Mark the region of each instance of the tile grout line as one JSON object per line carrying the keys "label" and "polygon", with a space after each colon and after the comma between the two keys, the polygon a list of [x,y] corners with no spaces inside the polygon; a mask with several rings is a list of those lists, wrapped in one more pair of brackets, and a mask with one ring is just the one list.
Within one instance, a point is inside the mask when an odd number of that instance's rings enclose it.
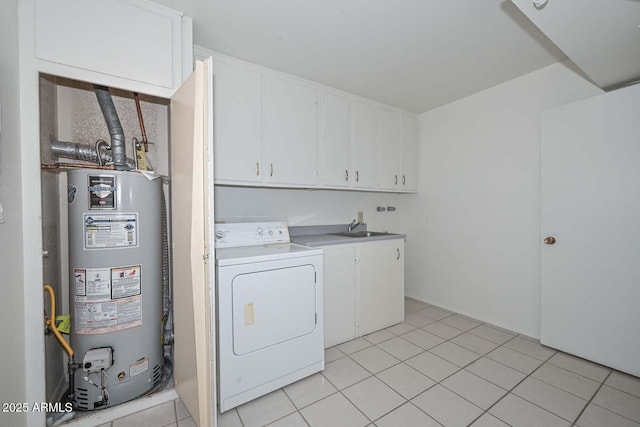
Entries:
{"label": "tile grout line", "polygon": [[[281,389],[292,405],[294,407],[295,411],[288,414],[278,419],[273,421],[268,424],[272,424],[289,416],[295,413],[298,413],[305,423],[306,423],[308,427],[309,425],[308,421],[304,417],[295,403],[285,390],[286,386],[281,388]],[[320,375],[322,375],[321,372]]]}
{"label": "tile grout line", "polygon": [[[613,371],[610,371],[608,374],[601,383],[587,403],[582,409],[574,421],[573,421],[571,425],[575,426],[577,422],[580,418],[586,409],[591,403],[600,390],[605,384],[606,380],[610,377]],[[620,416],[622,415],[618,414],[616,414]]]}
{"label": "tile grout line", "polygon": [[[506,394],[504,395],[490,406],[481,414],[477,418],[473,420],[471,424],[475,423],[478,419],[482,417],[484,414],[489,413],[489,415],[493,416],[509,425],[510,424],[493,414],[489,412],[492,408],[500,402],[511,393],[520,398],[521,397],[513,393],[513,391],[536,371],[542,366],[552,357],[557,353],[557,349],[556,351],[544,360],[542,362],[538,367],[528,374],[521,380],[512,387],[508,389]],[[539,406],[534,403],[522,398],[522,399],[550,413],[557,416],[557,415],[546,409]],[[518,336],[522,334],[518,334],[511,339],[507,341],[503,344],[496,348],[502,347],[502,346]],[[513,368],[503,364],[501,365],[506,366],[517,371],[517,370]],[[508,349],[510,347],[504,347]],[[540,360],[539,358],[535,360]],[[501,362],[496,361],[497,363]]]}
{"label": "tile grout line", "polygon": [[[602,387],[608,387],[628,395],[632,397],[639,397],[635,395],[619,389],[615,387],[611,387],[609,384],[605,384],[615,369],[611,368],[611,370],[604,380],[602,382],[596,391],[591,397],[576,419],[577,423],[580,417],[590,404],[594,404],[593,405],[603,409],[606,411],[632,422],[637,424],[638,421],[621,414],[610,409],[592,402]],[[576,424],[574,423],[572,426]]]}
{"label": "tile grout line", "polygon": [[[522,380],[509,389],[505,389],[499,385],[492,382],[481,377],[484,380],[489,382],[506,391],[506,393],[499,399],[495,402],[475,419],[472,422],[472,423],[476,421],[486,413],[494,406],[510,394],[512,394],[545,411],[568,422],[571,422],[563,418],[547,409],[540,406],[535,403],[528,400],[512,392],[519,386],[519,385],[530,377],[531,377],[545,383],[554,388],[577,397],[581,399],[586,400],[581,397],[555,386],[533,376],[533,374],[541,368],[544,364],[548,363],[550,359],[554,356],[559,353],[559,350],[553,349],[553,353],[549,355],[546,359],[540,359],[514,349],[504,346],[509,342],[522,335],[523,334],[517,334],[513,336],[509,339],[501,344],[495,342],[487,339],[481,336],[476,335],[471,333],[471,331],[483,325],[490,327],[492,327],[491,324],[486,324],[488,323],[484,322],[466,331],[462,331],[462,333],[444,341],[443,342],[421,352],[413,356],[407,360],[425,353],[425,352],[429,352],[431,354],[457,366],[460,368],[453,373],[439,381],[427,389],[420,393],[418,395],[423,393],[428,390],[432,388],[436,385],[440,385],[451,392],[473,405],[477,407],[477,405],[454,391],[449,389],[444,384],[440,384],[450,377],[456,374],[462,370],[466,370],[466,368],[481,358],[486,357],[490,353],[501,347],[505,347],[507,349],[531,358],[541,363],[535,369],[527,374],[516,369],[508,365],[502,363],[496,360],[489,358],[491,360],[501,365],[509,368],[526,375]],[[470,333],[477,337],[493,343],[498,345],[496,347],[484,354],[479,354],[480,357],[469,363],[461,367],[442,357],[436,354],[431,352],[430,350],[454,339],[459,336],[465,333]],[[581,375],[558,366],[551,364],[553,366],[566,371],[583,377],[588,379],[592,379]],[[413,397],[412,399],[405,399],[411,403],[419,409],[424,413],[432,418],[429,414],[424,411],[412,402]],[[591,400],[589,400],[576,419],[577,420],[581,414],[586,408]],[[604,380],[594,394],[591,399],[595,396],[604,383]],[[401,363],[406,363],[406,360],[399,363],[386,368],[385,370],[398,365]],[[476,354],[474,351],[460,345],[464,349]],[[456,314],[451,315],[441,319],[442,320],[455,315]],[[405,340],[419,347],[420,346],[410,341]],[[422,329],[422,327],[416,327],[415,325],[411,325],[418,329]],[[385,383],[389,387],[393,390],[397,392],[392,387]],[[401,335],[395,335],[401,338],[403,334]],[[611,374],[611,370],[607,376],[607,378]],[[434,379],[427,376],[428,379],[434,380]],[[471,372],[466,371],[473,375],[476,375]],[[377,346],[377,344],[372,344],[372,346]],[[439,338],[444,339],[443,337],[438,336]],[[408,367],[414,368],[407,364]],[[381,347],[380,350],[385,351]],[[490,413],[489,413],[492,416],[496,416]],[[453,344],[459,345],[454,342]],[[352,355],[346,355],[350,357]],[[622,416],[622,415],[615,413],[618,415]],[[376,420],[378,420],[383,417],[381,417]],[[412,332],[409,331],[405,333]],[[358,353],[355,352],[351,354]],[[435,321],[439,322],[440,320]],[[428,326],[428,324],[424,326]],[[358,362],[354,360],[356,363]],[[364,366],[362,366],[365,370]],[[374,376],[377,374],[373,374]]]}
{"label": "tile grout line", "polygon": [[[368,416],[364,415],[367,419],[374,423],[397,409],[407,403],[410,403],[430,418],[436,420],[412,402],[411,403],[411,399],[407,399],[396,390],[385,382],[378,378],[375,374],[370,371],[356,360],[350,356],[359,352],[367,349],[371,347],[375,347],[387,354],[397,359],[398,363],[392,365],[384,369],[378,373],[382,372],[386,370],[404,363],[406,365],[406,360],[398,360],[394,355],[387,352],[376,344],[371,343],[364,338],[362,338],[366,341],[372,345],[367,347],[349,354],[345,353],[345,356],[349,358],[368,372],[371,376],[361,380],[345,388],[345,389],[351,387],[364,381],[372,377],[374,377],[380,381],[403,398],[404,402],[398,406],[391,409],[391,410],[379,417],[374,420],[370,420]],[[422,347],[410,341],[404,340],[424,350],[409,358],[408,360],[412,358],[428,352],[436,357],[440,358],[450,363],[452,363],[443,358],[433,353],[429,352],[429,349],[425,349]],[[437,385],[441,382],[434,381],[436,380],[426,375],[424,376],[432,381],[436,382],[425,390],[418,394],[419,395],[430,389],[436,385]],[[338,392],[340,393],[361,412],[362,412],[357,406],[354,402],[353,402],[339,390]],[[392,339],[396,337],[400,338],[403,336],[395,334],[392,331],[391,333],[395,336],[379,343],[385,342]],[[438,322],[443,319],[456,315],[453,313],[448,316],[444,317],[440,320],[436,320],[432,323]],[[450,340],[446,340],[430,348],[435,347],[449,341]],[[410,325],[417,329],[422,329],[419,327],[415,327],[415,325]],[[416,369],[407,364],[408,368],[409,367],[414,370]],[[455,372],[457,373],[461,370],[465,368],[461,368]],[[408,331],[404,334],[412,332],[413,331]],[[437,336],[441,339],[445,339],[444,338]],[[387,328],[383,329],[387,331]],[[423,374],[419,371],[415,371]],[[438,336],[434,334],[433,334],[431,335]],[[405,323],[404,321],[400,323]],[[331,384],[335,387],[333,383]],[[392,327],[396,325],[390,326]],[[456,337],[450,338],[452,339]],[[329,382],[331,381],[327,379]],[[418,396],[416,395],[414,398]]]}
{"label": "tile grout line", "polygon": [[[534,370],[529,373],[520,381],[507,391],[507,393],[495,402],[481,414],[477,418],[472,421],[472,423],[475,422],[497,404],[510,394],[514,394],[514,396],[518,397],[535,406],[547,412],[568,422],[571,422],[565,419],[558,415],[526,399],[521,397],[513,392],[519,385],[530,377],[531,377],[545,383],[554,388],[577,397],[583,400],[587,400],[581,397],[546,382],[542,380],[532,376],[535,372],[539,370],[544,364],[548,363],[551,358],[561,352],[556,349],[552,349],[554,352],[545,359],[539,359],[530,355],[508,347],[504,347],[507,349],[532,358],[542,362]],[[487,325],[488,327],[492,327],[492,325],[485,322],[483,322],[478,325],[468,330],[464,331],[460,334],[445,341],[424,351],[428,351],[432,354],[450,363],[453,363],[441,357],[436,354],[429,351],[433,348],[450,341],[459,336],[465,333],[470,333],[475,336],[486,340],[499,345],[487,353],[486,353],[482,355],[477,359],[471,362],[450,375],[446,377],[429,388],[421,393],[421,394],[437,385],[439,385],[448,378],[465,369],[476,361],[483,357],[487,357],[488,354],[503,346],[514,339],[520,336],[527,337],[522,334],[517,334],[512,337],[508,340],[501,344],[496,343],[481,336],[476,335],[470,332],[483,325]],[[606,378],[602,382],[596,391],[591,397],[582,410],[578,415],[576,419],[572,424],[573,427],[577,421],[587,407],[591,402],[598,392],[604,385],[605,382],[614,371],[610,370]],[[553,366],[576,375],[592,380],[593,379],[563,368],[552,363],[549,363]],[[412,325],[417,329],[421,329],[429,325],[440,321],[453,316],[458,313],[454,313],[441,319],[423,326],[424,327],[419,327]],[[476,406],[474,403],[459,395],[452,390],[450,390],[444,385],[441,386],[445,388],[468,402]],[[491,360],[497,363],[524,374],[524,373],[517,370],[510,366],[504,364],[496,360],[489,358]],[[624,418],[629,419],[618,413],[611,411],[609,411],[615,414]],[[630,395],[634,396],[633,394],[625,392],[624,390],[618,390]],[[463,346],[459,346],[466,349],[475,353],[474,351],[467,348]],[[413,311],[412,313],[423,310],[424,308],[417,310]],[[485,379],[487,381],[501,388],[500,386],[489,381]],[[417,356],[424,353],[423,351],[413,357]],[[432,307],[439,308],[439,307],[431,305]],[[491,416],[496,416],[490,413],[489,413]],[[428,415],[425,411],[421,411]],[[401,337],[401,334],[396,336]],[[434,334],[440,338],[445,339]],[[453,344],[459,345],[454,342]],[[428,317],[427,315],[422,317]],[[475,321],[475,319],[469,318]],[[453,327],[453,326],[446,324],[449,326]],[[432,333],[428,331],[424,332]],[[410,399],[409,402],[412,403]],[[433,380],[432,378],[428,377],[429,378]],[[411,343],[415,345],[415,343]],[[609,409],[603,408],[607,410]],[[406,332],[409,333],[410,331]]]}
{"label": "tile grout line", "polygon": [[[337,391],[333,393],[307,405],[303,408],[300,408],[300,410],[308,407],[318,402],[334,395],[339,394],[355,407],[357,411],[361,413],[371,424],[372,422],[368,416],[362,412],[362,410],[345,395],[342,392],[343,390],[339,389],[330,379],[323,375],[323,376]],[[344,390],[355,385],[361,383],[375,375],[371,374],[371,375],[348,386],[344,388]],[[350,355],[345,353],[345,357],[349,358],[355,363],[360,366],[366,371],[370,373],[367,369],[362,366],[355,360],[351,359]],[[303,415],[304,420],[309,424],[304,416]]]}
{"label": "tile grout line", "polygon": [[[461,398],[466,401],[482,410],[482,408],[480,408],[474,403],[456,393],[455,391],[451,390],[441,383],[450,377],[465,369],[476,361],[483,357],[487,357],[487,353],[488,354],[503,346],[517,337],[523,334],[516,334],[502,344],[496,343],[483,337],[472,334],[477,337],[498,345],[496,347],[485,353],[479,355],[480,357],[469,363],[461,367],[443,358],[436,354],[429,351],[429,350],[445,343],[451,341],[457,337],[466,333],[470,333],[470,331],[483,325],[492,326],[486,322],[482,322],[468,330],[462,330],[461,334],[459,334],[449,339],[445,339],[435,334],[431,334],[445,340],[443,342],[438,344],[415,355],[408,359],[407,360],[425,353],[425,352],[429,352],[430,354],[456,366],[460,368],[454,372],[441,380],[437,381],[433,385],[412,398],[412,399],[406,399],[413,404],[412,400],[419,395],[423,393],[437,385],[441,385],[443,387]],[[489,359],[497,363],[507,367],[521,373],[526,375],[523,379],[516,384],[510,389],[506,390],[507,391],[504,395],[488,408],[481,413],[477,418],[472,421],[472,423],[489,411],[489,410],[508,395],[519,385],[524,381],[536,371],[545,363],[559,351],[555,350],[550,356],[543,360],[536,358],[508,347],[504,347],[518,353],[524,355],[541,362],[539,366],[530,373],[526,374],[517,370],[512,367],[490,358]],[[425,326],[438,322],[456,315],[458,314],[453,312],[448,316],[446,316],[440,319],[426,325]],[[537,405],[536,404],[525,399],[522,399],[556,416],[557,415],[548,410]],[[504,390],[504,388],[485,379],[481,377],[479,377],[495,385]],[[415,406],[428,416],[432,418],[430,415],[414,404]],[[393,334],[400,338],[404,335],[409,333],[412,331],[408,331],[404,334],[400,335]],[[463,346],[459,346],[473,353],[479,354],[471,350]],[[395,365],[391,366],[385,369],[388,369],[401,363],[406,363],[406,360]],[[415,328],[422,330],[422,327],[417,327],[414,325],[408,324]],[[420,346],[410,341],[405,340],[421,348]],[[361,366],[358,362],[353,359],[352,360]],[[415,369],[412,366],[407,364],[410,368]],[[452,326],[445,323],[445,324],[454,328],[459,329]],[[426,376],[428,378],[435,381],[433,378]],[[377,346],[376,344],[372,344],[373,346]],[[385,350],[380,348],[383,352]],[[349,354],[346,355],[351,358]],[[393,389],[393,388],[385,383],[388,386]],[[452,343],[457,345],[455,342]],[[469,373],[476,375],[471,372]],[[351,354],[358,353],[355,352]],[[439,308],[434,306],[432,307]],[[416,311],[423,310],[421,309]],[[363,349],[358,351],[365,350]],[[475,321],[477,320],[471,319]],[[365,370],[364,366],[362,366]]]}
{"label": "tile grout line", "polygon": [[[431,334],[436,336],[444,341],[429,348],[411,357],[407,360],[418,356],[427,352],[434,356],[439,358],[459,368],[454,372],[437,382],[435,379],[428,376],[419,371],[408,364],[406,365],[415,370],[431,380],[436,382],[426,389],[419,393],[411,399],[405,399],[410,403],[432,419],[435,419],[425,411],[414,403],[412,401],[416,397],[422,394],[431,389],[437,385],[440,385],[447,390],[448,390],[474,406],[478,407],[480,409],[476,404],[470,401],[464,397],[447,388],[447,387],[440,384],[445,380],[463,370],[468,366],[475,362],[477,360],[485,356],[490,352],[503,345],[487,340],[487,341],[491,342],[498,345],[498,346],[488,352],[484,354],[479,354],[471,350],[466,348],[467,347],[459,346],[478,355],[479,357],[473,361],[461,367],[438,355],[429,351],[431,349],[441,345],[452,340],[457,337],[466,333],[475,328],[485,324],[487,322],[483,322],[477,325],[466,331],[462,330],[461,333],[453,337],[446,339],[435,334]],[[424,326],[428,326],[430,324],[438,322],[445,319],[456,315],[457,313],[452,314],[444,317],[439,320],[435,320],[435,322],[430,323]],[[410,341],[406,340],[416,346],[422,348],[417,344]],[[450,326],[455,329],[459,329],[452,326],[445,323],[446,325]],[[417,329],[423,329],[420,327],[414,327]],[[399,363],[406,363],[406,360]],[[515,337],[515,336],[508,340],[509,341]],[[402,337],[401,335],[397,335],[398,337]],[[392,387],[385,383],[388,386],[393,389]],[[486,338],[480,337],[478,337],[484,339]],[[408,331],[408,333],[412,331]],[[388,369],[392,367],[386,368]],[[436,422],[440,423],[436,420]],[[376,419],[379,420],[380,418]],[[426,317],[428,316],[423,316]],[[427,332],[429,331],[424,331]],[[383,350],[385,349],[380,349]],[[394,365],[395,366],[398,364]],[[508,395],[508,390],[507,393]]]}
{"label": "tile grout line", "polygon": [[[343,356],[328,363],[335,362],[342,358],[346,357],[366,371],[370,375],[365,378],[350,385],[341,390],[332,383],[327,377],[320,373],[324,379],[336,389],[336,391],[303,407],[298,408],[286,392],[283,386],[281,389],[285,394],[296,410],[269,423],[271,424],[281,420],[297,412],[303,419],[305,423],[310,424],[302,414],[301,410],[338,393],[357,409],[366,419],[373,423],[383,418],[408,403],[415,407],[431,419],[435,419],[411,400],[431,389],[436,385],[440,385],[447,390],[464,400],[477,407],[477,405],[454,391],[449,389],[442,383],[449,378],[463,370],[466,372],[476,376],[473,372],[466,371],[466,368],[484,357],[496,363],[526,375],[525,377],[509,389],[505,389],[501,386],[483,378],[478,376],[480,378],[506,391],[506,393],[474,419],[471,424],[475,422],[487,413],[494,417],[489,411],[506,397],[511,394],[559,418],[564,419],[558,415],[542,407],[519,396],[513,392],[516,388],[530,377],[532,377],[550,386],[582,399],[585,400],[579,396],[548,383],[544,380],[533,377],[533,374],[548,362],[554,356],[560,352],[554,348],[552,354],[545,359],[541,359],[511,348],[505,345],[518,337],[529,338],[525,335],[521,334],[516,334],[502,343],[498,343],[479,335],[474,334],[472,331],[482,326],[486,326],[511,335],[511,331],[495,328],[490,324],[486,322],[482,322],[466,330],[462,330],[445,322],[444,325],[461,331],[460,333],[448,339],[447,339],[422,328],[455,316],[461,316],[478,323],[476,319],[440,308],[434,305],[429,304],[412,311],[405,311],[405,317],[414,313],[433,321],[422,326],[417,326],[406,322],[401,322],[414,328],[401,334],[393,332],[387,330],[395,325],[380,330],[388,332],[393,336],[376,343],[367,340],[364,336],[354,338],[356,339],[360,338],[370,345],[349,354],[338,348],[339,344],[333,347],[337,349]],[[396,390],[381,379],[377,377],[378,374],[401,364],[404,364],[411,369],[415,370],[433,382],[434,379],[426,375],[409,365],[407,361],[427,352],[434,357],[437,357],[459,368],[454,372],[440,380],[410,399],[406,398]],[[404,400],[401,404],[393,408],[384,414],[372,420],[353,402],[342,392],[348,388],[352,387],[365,381],[373,377],[380,381],[387,387],[399,395]],[[534,370],[527,374],[494,359],[487,357],[488,354],[496,350],[501,347],[503,347],[514,352],[527,356],[541,363]],[[387,367],[376,373],[371,371],[352,357],[353,355],[373,347],[399,361]],[[447,342],[451,342],[455,345],[480,356],[462,367],[441,356],[429,351]],[[409,343],[423,350],[403,361],[379,346],[379,345],[395,338],[400,338]],[[462,345],[452,342],[452,340],[467,333],[497,345],[496,347],[485,353],[480,354]],[[443,340],[442,342],[426,349],[415,343],[402,337],[415,330],[421,330],[439,338]],[[451,313],[446,316],[439,319],[436,319],[417,313],[431,307]],[[592,401],[612,373],[611,369],[607,376],[600,384],[598,388],[578,415],[572,425],[573,426]],[[549,364],[557,368],[588,379],[592,379],[555,365]],[[174,402],[174,409],[177,423],[177,410]],[[234,408],[237,412],[241,423],[244,426],[238,410]],[[632,393],[627,393],[623,390],[618,390],[632,396]],[[611,411],[617,415],[623,416]]]}

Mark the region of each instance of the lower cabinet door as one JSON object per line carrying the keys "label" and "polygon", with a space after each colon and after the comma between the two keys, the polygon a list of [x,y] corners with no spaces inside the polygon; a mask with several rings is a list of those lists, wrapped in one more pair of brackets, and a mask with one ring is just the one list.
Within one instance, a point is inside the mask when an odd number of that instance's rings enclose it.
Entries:
{"label": "lower cabinet door", "polygon": [[404,240],[397,240],[379,241],[360,244],[360,258],[359,269],[360,273],[359,288],[359,328],[358,335],[365,335],[403,321],[404,317]]}
{"label": "lower cabinet door", "polygon": [[333,346],[352,339],[356,337],[356,270],[355,266],[356,254],[356,245],[334,245],[323,247],[324,253],[324,272],[325,348]]}

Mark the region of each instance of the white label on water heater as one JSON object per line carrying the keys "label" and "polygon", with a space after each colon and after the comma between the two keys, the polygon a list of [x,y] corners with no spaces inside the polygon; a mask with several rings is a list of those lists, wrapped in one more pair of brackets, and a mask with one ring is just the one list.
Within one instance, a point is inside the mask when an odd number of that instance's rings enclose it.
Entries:
{"label": "white label on water heater", "polygon": [[134,377],[141,374],[149,369],[149,360],[148,358],[144,358],[130,365],[130,370],[129,377]]}
{"label": "white label on water heater", "polygon": [[74,268],[74,321],[77,334],[86,335],[109,333],[131,328],[142,325],[142,300],[140,283],[141,273],[141,264],[133,266],[93,269]]}
{"label": "white label on water heater", "polygon": [[112,286],[111,295],[113,299],[139,295],[141,292],[141,265],[133,266],[119,268],[115,268],[111,269],[111,276]]}
{"label": "white label on water heater", "polygon": [[84,238],[84,250],[101,249],[110,249],[131,248],[138,247],[138,213],[85,213],[83,216]]}

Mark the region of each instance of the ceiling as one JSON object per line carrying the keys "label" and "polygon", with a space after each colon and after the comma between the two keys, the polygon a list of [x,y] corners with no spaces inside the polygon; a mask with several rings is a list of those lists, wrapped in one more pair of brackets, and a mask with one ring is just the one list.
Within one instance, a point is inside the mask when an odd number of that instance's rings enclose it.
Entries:
{"label": "ceiling", "polygon": [[564,54],[508,0],[409,0],[395,1],[373,0],[153,0],[194,18],[194,43],[216,51],[418,113],[432,109],[565,59]]}

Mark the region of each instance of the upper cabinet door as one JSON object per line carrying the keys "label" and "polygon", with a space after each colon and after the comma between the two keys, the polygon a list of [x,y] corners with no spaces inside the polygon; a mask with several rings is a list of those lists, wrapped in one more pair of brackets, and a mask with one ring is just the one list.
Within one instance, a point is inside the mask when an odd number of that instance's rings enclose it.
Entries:
{"label": "upper cabinet door", "polygon": [[378,122],[376,108],[374,105],[354,100],[352,106],[353,124],[353,171],[355,176],[352,182],[353,186],[359,188],[368,188],[375,189],[378,185]]}
{"label": "upper cabinet door", "polygon": [[182,21],[184,17],[179,13],[147,1],[127,1],[109,0],[95,1],[73,0],[35,0],[35,27],[36,58],[46,61],[41,68],[46,72],[87,81],[99,82],[121,88],[136,90],[135,84],[141,85],[141,92],[162,96],[170,96],[182,81],[184,36],[190,39],[189,34],[183,34]]}
{"label": "upper cabinet door", "polygon": [[321,139],[319,144],[320,168],[320,181],[321,185],[347,187],[350,182],[356,180],[350,170],[351,160],[349,98],[326,92],[322,97]]}
{"label": "upper cabinet door", "polygon": [[402,149],[402,176],[400,182],[402,191],[417,191],[418,171],[418,140],[419,136],[418,129],[418,119],[414,116],[402,114],[401,119]]}
{"label": "upper cabinet door", "polygon": [[214,61],[214,109],[215,115],[214,124],[215,134],[214,138],[215,150],[215,176],[216,182],[232,181],[237,182],[260,182],[265,172],[262,162],[262,91],[261,74],[247,67],[239,66],[219,61]]}
{"label": "upper cabinet door", "polygon": [[317,90],[313,87],[293,80],[270,76],[265,76],[263,81],[264,85],[264,138],[266,154],[265,168],[266,182],[272,183],[298,185],[315,185],[317,180]]}
{"label": "upper cabinet door", "polygon": [[402,142],[400,136],[400,116],[398,112],[384,108],[378,109],[379,129],[379,186],[383,189],[396,189],[400,187],[402,182],[401,171],[402,149]]}

